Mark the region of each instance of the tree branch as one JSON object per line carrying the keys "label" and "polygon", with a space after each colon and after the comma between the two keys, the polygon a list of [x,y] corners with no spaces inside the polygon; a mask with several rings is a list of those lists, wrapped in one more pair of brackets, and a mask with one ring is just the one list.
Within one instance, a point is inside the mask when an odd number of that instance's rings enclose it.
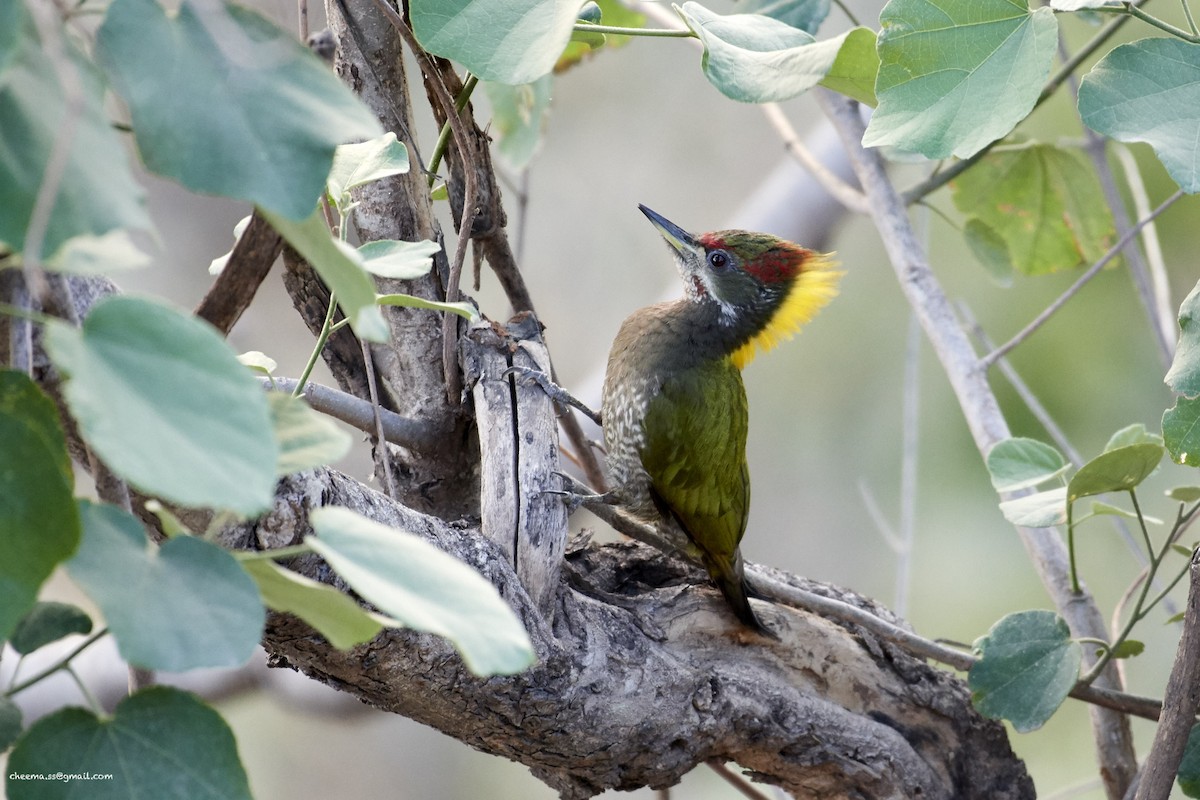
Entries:
{"label": "tree branch", "polygon": [[[878,152],[861,147],[865,126],[854,102],[822,89],[815,91],[819,104],[837,127],[871,207],[872,215],[906,298],[917,315],[957,397],[961,411],[982,457],[997,443],[1011,435],[987,381],[985,366],[976,356],[918,242],[901,199],[887,175]],[[1049,595],[1075,636],[1108,640],[1104,620],[1088,591],[1071,592],[1066,549],[1055,530],[1018,528],[1019,534]],[[1109,800],[1120,800],[1136,771],[1136,763],[1127,716],[1092,706],[1093,731]],[[1105,671],[1101,688],[1120,689],[1119,677],[1113,667]]]}
{"label": "tree branch", "polygon": [[194,312],[196,316],[207,321],[224,334],[228,334],[250,304],[283,248],[282,238],[256,211],[252,215],[249,223],[235,244],[226,264]]}
{"label": "tree branch", "polygon": [[1196,715],[1200,707],[1200,552],[1194,552],[1189,573],[1190,584],[1183,629],[1172,670],[1167,683],[1163,712],[1135,796],[1136,800],[1166,800],[1170,794],[1190,732],[1196,723]]}

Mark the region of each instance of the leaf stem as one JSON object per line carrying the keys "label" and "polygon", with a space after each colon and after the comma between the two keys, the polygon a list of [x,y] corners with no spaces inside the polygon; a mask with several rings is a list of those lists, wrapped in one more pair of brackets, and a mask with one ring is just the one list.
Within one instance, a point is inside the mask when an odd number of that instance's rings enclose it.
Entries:
{"label": "leaf stem", "polygon": [[[1200,43],[1200,35],[1188,32],[1154,16],[1142,10],[1138,5],[1131,2],[1125,2],[1123,9],[1113,9],[1120,13],[1124,13],[1172,35],[1194,44]],[[1099,11],[1105,11],[1105,8],[1098,8]]]}
{"label": "leaf stem", "polygon": [[5,693],[5,697],[11,697],[43,680],[57,672],[68,667],[69,662],[109,632],[107,628],[103,628],[90,636],[66,656],[35,675],[9,688]]}
{"label": "leaf stem", "polygon": [[1183,521],[1182,517],[1178,518],[1174,529],[1164,542],[1161,548],[1154,549],[1134,489],[1129,489],[1129,495],[1141,528],[1147,549],[1149,560],[1137,599],[1128,619],[1120,632],[1081,679],[1080,683],[1089,684],[1099,676],[1121,646],[1128,638],[1134,628],[1178,583],[1188,572],[1187,566],[1173,579],[1148,603],[1147,598],[1156,574]]}
{"label": "leaf stem", "polygon": [[692,30],[639,28],[614,26],[579,22],[575,24],[573,30],[582,33],[595,33],[647,37],[672,38],[698,38]]}
{"label": "leaf stem", "polygon": [[[443,125],[431,156],[428,171],[428,186],[432,188],[436,180],[438,170],[452,135],[452,129],[448,119]],[[478,83],[478,77],[469,73],[455,102],[455,110],[460,113],[465,107]]]}
{"label": "leaf stem", "polygon": [[262,551],[233,551],[234,557],[241,562],[265,560],[276,560],[309,554],[313,552],[311,547],[305,543]]}
{"label": "leaf stem", "polygon": [[325,320],[316,342],[304,369],[298,380],[293,396],[297,397],[301,396],[318,359],[333,331],[333,319],[337,306],[336,294],[331,291]]}
{"label": "leaf stem", "polygon": [[1072,594],[1079,595],[1082,591],[1078,575],[1074,532],[1075,524],[1073,517],[1073,503],[1068,497],[1067,510],[1067,542],[1069,562],[1069,575]]}

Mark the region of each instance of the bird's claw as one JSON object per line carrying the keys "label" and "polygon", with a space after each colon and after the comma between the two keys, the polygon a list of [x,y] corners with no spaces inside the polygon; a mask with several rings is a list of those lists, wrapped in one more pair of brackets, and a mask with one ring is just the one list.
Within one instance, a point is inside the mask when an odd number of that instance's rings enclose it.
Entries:
{"label": "bird's claw", "polygon": [[611,492],[601,493],[577,491],[577,488],[585,488],[573,478],[565,473],[554,471],[552,474],[560,478],[564,485],[563,489],[542,489],[543,494],[559,496],[567,507],[569,515],[573,513],[581,507],[587,507],[606,504],[612,504],[617,502]]}
{"label": "bird's claw", "polygon": [[505,369],[500,376],[504,378],[513,377],[524,385],[529,386],[537,385],[553,401],[561,405],[573,407],[579,410],[597,424],[601,424],[600,414],[575,397],[562,387],[553,381],[550,375],[542,371],[522,366],[514,365]]}

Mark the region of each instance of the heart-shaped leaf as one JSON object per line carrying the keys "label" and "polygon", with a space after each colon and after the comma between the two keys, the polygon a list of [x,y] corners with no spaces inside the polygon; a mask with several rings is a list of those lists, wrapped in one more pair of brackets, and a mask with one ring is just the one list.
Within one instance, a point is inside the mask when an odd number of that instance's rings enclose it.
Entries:
{"label": "heart-shaped leaf", "polygon": [[1200,192],[1200,46],[1173,38],[1157,37],[1120,45],[1105,55],[1080,82],[1078,106],[1082,121],[1095,131],[1123,142],[1146,142],[1153,148],[1169,174],[1186,193]]}
{"label": "heart-shaped leaf", "polygon": [[99,606],[127,662],[149,669],[179,671],[202,667],[230,667],[242,665],[252,654],[263,632],[265,613],[256,585],[232,556],[222,548],[192,536],[177,536],[158,547],[152,546],[138,520],[117,507],[81,501],[80,508],[85,533],[78,554],[66,565],[69,573]]}
{"label": "heart-shaped leaf", "polygon": [[1080,645],[1071,639],[1067,624],[1052,611],[1036,610],[1010,614],[995,624],[990,631],[974,645],[981,658],[970,670],[968,678],[973,704],[983,715],[1009,720],[1018,732],[1027,732],[1039,728],[1062,703],[1077,679],[1081,657]]}
{"label": "heart-shaped leaf", "polygon": [[24,655],[32,652],[45,645],[72,634],[86,634],[91,632],[93,623],[89,615],[77,606],[67,603],[48,601],[37,603],[19,623],[10,640],[10,644],[17,653]]}
{"label": "heart-shaped leaf", "polygon": [[875,90],[879,103],[863,139],[864,146],[893,146],[934,159],[971,156],[989,143],[1006,135],[1031,111],[1049,75],[1057,44],[1057,23],[1050,8],[1029,9],[1027,0],[890,0],[881,12],[878,51],[881,63]]}
{"label": "heart-shaped leaf", "polygon": [[184,0],[171,15],[155,0],[115,0],[109,6],[96,40],[97,58],[130,108],[139,151],[148,168],[193,190],[247,200],[295,220],[306,218],[321,195],[337,144],[374,137],[382,134],[378,120],[320,59],[294,37],[254,11],[229,2]]}
{"label": "heart-shaped leaf", "polygon": [[191,507],[209,506],[252,516],[270,507],[274,493],[277,452],[266,401],[259,384],[239,362],[229,345],[209,325],[161,304],[130,296],[113,296],[96,303],[79,329],[57,322],[46,327],[46,346],[55,364],[68,378],[63,389],[66,400],[87,441],[112,469],[142,491]]}
{"label": "heart-shaped leaf", "polygon": [[1019,437],[1013,437],[995,444],[988,453],[986,461],[994,488],[999,492],[1011,492],[1032,487],[1053,479],[1063,474],[1070,465],[1057,449],[1037,440]]}
{"label": "heart-shaped leaf", "polygon": [[112,776],[107,780],[79,781],[11,780],[6,784],[9,800],[86,797],[104,800],[124,798],[153,798],[157,800],[252,800],[247,777],[238,756],[234,735],[219,714],[194,695],[171,687],[157,686],[141,691],[119,702],[112,717],[102,719],[82,708],[64,708],[35,722],[17,744],[9,757],[8,773],[43,775],[70,773]]}
{"label": "heart-shaped leaf", "polygon": [[413,0],[409,6],[413,31],[424,48],[430,52],[460,63],[480,79],[515,85],[530,83],[551,72],[570,39],[581,3],[556,0]]}

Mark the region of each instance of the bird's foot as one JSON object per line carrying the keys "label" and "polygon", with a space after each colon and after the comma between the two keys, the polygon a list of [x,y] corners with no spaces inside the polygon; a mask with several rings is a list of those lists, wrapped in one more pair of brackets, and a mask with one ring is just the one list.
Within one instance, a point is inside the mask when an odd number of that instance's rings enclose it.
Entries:
{"label": "bird's foot", "polygon": [[592,409],[555,382],[547,373],[521,366],[511,366],[502,373],[503,378],[512,376],[526,385],[538,385],[551,400],[562,405],[576,408],[598,425],[602,425],[600,413]]}
{"label": "bird's foot", "polygon": [[612,492],[598,493],[592,492],[566,473],[554,472],[553,474],[559,477],[563,484],[563,489],[544,489],[542,493],[559,496],[567,507],[569,513],[573,513],[581,507],[590,508],[602,505],[609,505],[616,504],[617,500]]}

